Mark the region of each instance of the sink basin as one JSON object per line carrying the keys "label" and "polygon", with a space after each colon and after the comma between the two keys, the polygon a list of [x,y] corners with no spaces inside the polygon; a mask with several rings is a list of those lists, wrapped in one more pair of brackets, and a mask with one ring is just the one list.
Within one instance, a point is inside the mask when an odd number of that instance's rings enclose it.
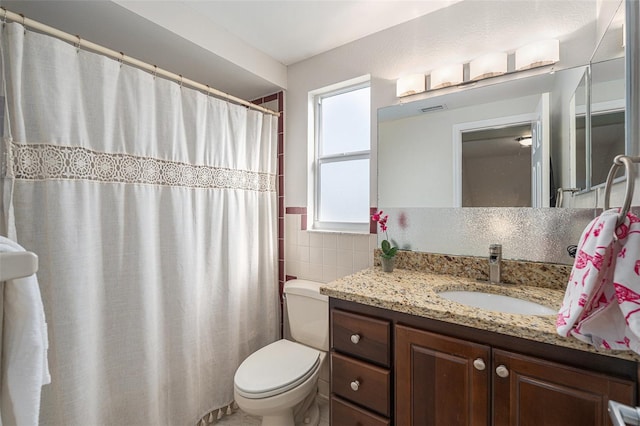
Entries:
{"label": "sink basin", "polygon": [[436,294],[446,299],[465,305],[482,309],[505,313],[527,315],[555,315],[558,311],[549,307],[533,302],[514,297],[483,292],[469,291],[444,291]]}

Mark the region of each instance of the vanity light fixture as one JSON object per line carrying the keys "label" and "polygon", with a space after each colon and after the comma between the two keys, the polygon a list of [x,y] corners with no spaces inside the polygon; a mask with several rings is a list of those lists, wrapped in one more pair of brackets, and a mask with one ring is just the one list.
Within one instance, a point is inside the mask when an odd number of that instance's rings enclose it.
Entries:
{"label": "vanity light fixture", "polygon": [[396,83],[396,96],[401,97],[421,93],[426,90],[426,78],[424,74],[414,74],[400,77]]}
{"label": "vanity light fixture", "polygon": [[559,61],[559,41],[553,39],[551,40],[543,40],[528,44],[517,49],[515,53],[515,67],[517,71],[520,71],[552,64]]}
{"label": "vanity light fixture", "polygon": [[430,75],[431,79],[430,86],[430,90],[442,88],[459,84],[463,82],[463,64],[455,64],[446,66],[433,70]]}
{"label": "vanity light fixture", "polygon": [[530,136],[521,136],[523,137],[518,137],[517,136],[516,141],[520,143],[521,146],[526,147],[530,147],[532,144],[532,137]]}
{"label": "vanity light fixture", "polygon": [[470,74],[469,75],[470,80],[477,80],[497,76],[506,73],[508,69],[507,53],[503,52],[493,52],[491,53],[485,54],[471,61],[469,65]]}

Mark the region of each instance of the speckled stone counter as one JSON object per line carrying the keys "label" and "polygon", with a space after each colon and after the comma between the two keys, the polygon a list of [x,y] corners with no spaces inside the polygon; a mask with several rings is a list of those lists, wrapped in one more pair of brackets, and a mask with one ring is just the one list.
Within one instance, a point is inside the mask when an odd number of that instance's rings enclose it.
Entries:
{"label": "speckled stone counter", "polygon": [[[442,254],[407,251],[399,251],[396,257],[396,268],[415,270],[430,273],[443,274],[474,279],[488,280],[488,257],[483,257]],[[507,283],[543,287],[561,290],[565,289],[572,266],[570,265],[503,259],[502,266],[501,281]],[[381,250],[377,248],[374,252],[374,265],[379,266]]]}
{"label": "speckled stone counter", "polygon": [[565,347],[636,361],[640,361],[640,356],[631,351],[597,351],[592,347],[573,338],[563,338],[557,334],[555,326],[555,315],[542,316],[507,314],[471,307],[442,298],[436,293],[449,290],[473,290],[508,295],[539,303],[554,309],[559,309],[564,296],[564,291],[550,288],[518,285],[500,285],[483,283],[473,279],[404,269],[396,269],[391,273],[384,273],[378,265],[321,286],[321,293],[331,297],[423,317]]}

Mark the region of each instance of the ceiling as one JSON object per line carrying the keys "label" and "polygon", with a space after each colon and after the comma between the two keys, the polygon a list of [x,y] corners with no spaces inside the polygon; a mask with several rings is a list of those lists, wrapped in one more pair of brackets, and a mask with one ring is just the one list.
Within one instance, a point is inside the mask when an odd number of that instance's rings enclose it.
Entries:
{"label": "ceiling", "polygon": [[287,88],[287,66],[371,34],[429,13],[462,0],[423,0],[419,1],[385,0],[354,1],[350,0],[290,0],[286,1],[204,0],[148,0],[136,1],[120,0],[44,1],[22,0],[0,0],[0,4],[9,10],[107,47],[245,99],[254,99]]}
{"label": "ceiling", "polygon": [[[415,34],[408,34],[409,40],[418,38],[416,27],[425,28],[425,23],[416,24],[415,18],[451,10],[446,19],[454,19],[456,25],[434,22],[426,27],[440,28],[445,24],[445,31],[432,38],[427,58],[449,54],[452,48],[460,52],[477,48],[477,42],[486,48],[522,37],[522,27],[530,10],[536,13],[538,22],[545,16],[555,32],[562,33],[557,27],[576,25],[568,16],[560,23],[554,10],[567,0],[425,0],[414,1],[392,0],[184,0],[180,1],[162,0],[45,0],[0,0],[0,5],[30,18],[176,73],[244,99],[255,99],[287,88],[288,66],[380,31],[402,34],[399,24],[405,23]],[[545,25],[526,26],[526,33],[550,31]],[[464,28],[464,35],[454,28]],[[581,0],[593,3],[597,0]]]}
{"label": "ceiling", "polygon": [[272,57],[284,65],[290,65],[377,32],[430,13],[462,0],[424,0],[418,1],[396,0],[358,1],[340,0],[256,1],[219,1],[183,1],[184,7],[208,18],[211,22]]}

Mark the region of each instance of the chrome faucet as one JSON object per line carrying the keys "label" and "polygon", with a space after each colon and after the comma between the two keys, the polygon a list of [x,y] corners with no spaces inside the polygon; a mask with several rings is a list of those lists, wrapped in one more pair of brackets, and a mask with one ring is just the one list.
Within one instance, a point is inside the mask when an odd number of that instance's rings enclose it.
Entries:
{"label": "chrome faucet", "polygon": [[489,281],[492,283],[501,283],[501,270],[502,250],[502,246],[499,244],[491,244],[489,248]]}

